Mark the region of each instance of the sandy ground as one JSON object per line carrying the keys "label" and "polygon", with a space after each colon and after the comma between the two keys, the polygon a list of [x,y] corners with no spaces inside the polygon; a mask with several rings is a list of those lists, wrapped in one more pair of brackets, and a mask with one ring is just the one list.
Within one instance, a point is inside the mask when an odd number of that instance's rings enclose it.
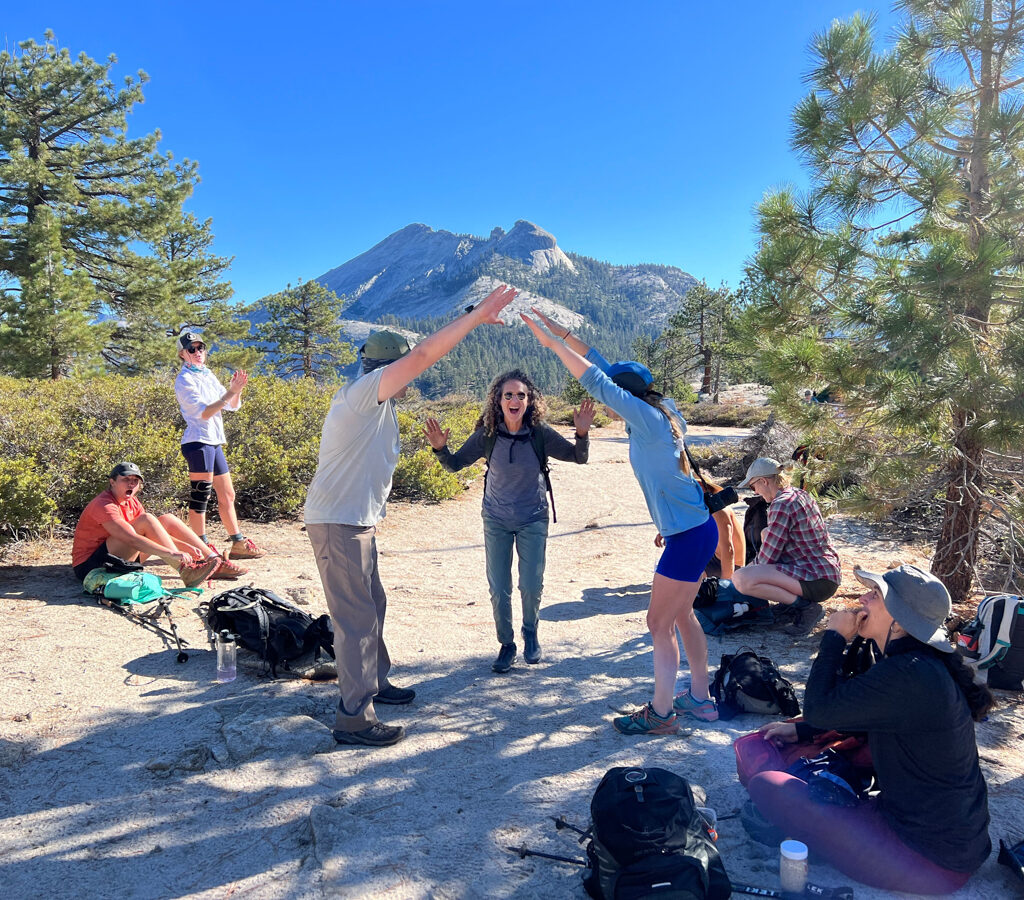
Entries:
{"label": "sandy ground", "polygon": [[[5,897],[150,897],[583,898],[579,867],[510,853],[509,846],[582,857],[573,835],[555,830],[553,816],[586,826],[590,795],[605,770],[614,765],[663,765],[704,786],[720,818],[720,849],[732,879],[777,889],[777,850],[755,845],[732,815],[746,797],[735,776],[731,740],[765,721],[753,716],[688,728],[680,736],[638,739],[620,736],[609,725],[615,710],[642,704],[652,690],[650,641],[643,624],[656,552],[654,532],[627,462],[622,432],[597,430],[589,467],[555,463],[553,477],[559,522],[552,526],[541,629],[544,661],[497,676],[489,668],[497,649],[484,576],[479,483],[460,499],[442,504],[393,504],[379,534],[382,576],[390,598],[386,633],[395,665],[393,681],[418,689],[412,706],[382,708],[386,721],[405,725],[409,738],[387,749],[337,748],[329,732],[337,695],[334,683],[273,681],[245,669],[232,684],[215,683],[215,659],[192,601],[176,601],[174,612],[192,653],[183,665],[160,639],[80,594],[67,566],[70,541],[27,544],[0,570],[0,816],[0,883]],[[1004,694],[1002,706],[977,731],[991,798],[993,840],[1024,837],[1024,709],[1020,699]],[[305,603],[316,614],[326,609],[308,542],[297,522],[248,529],[273,554],[252,564],[249,581]],[[854,521],[831,520],[847,576],[833,606],[855,597],[852,563],[878,569],[924,556]],[[744,645],[768,652],[801,689],[818,639],[764,629],[708,639],[712,662]],[[958,897],[1005,898],[1020,890],[993,856]],[[811,881],[833,887],[847,880],[825,865],[811,864]],[[857,886],[858,899],[884,896]]]}

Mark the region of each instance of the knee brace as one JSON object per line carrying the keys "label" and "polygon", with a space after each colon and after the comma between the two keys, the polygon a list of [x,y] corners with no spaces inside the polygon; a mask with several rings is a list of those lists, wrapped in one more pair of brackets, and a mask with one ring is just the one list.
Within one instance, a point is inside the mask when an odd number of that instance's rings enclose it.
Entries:
{"label": "knee brace", "polygon": [[201,480],[192,480],[189,503],[189,509],[199,513],[205,513],[207,509],[213,489],[213,485],[211,481]]}

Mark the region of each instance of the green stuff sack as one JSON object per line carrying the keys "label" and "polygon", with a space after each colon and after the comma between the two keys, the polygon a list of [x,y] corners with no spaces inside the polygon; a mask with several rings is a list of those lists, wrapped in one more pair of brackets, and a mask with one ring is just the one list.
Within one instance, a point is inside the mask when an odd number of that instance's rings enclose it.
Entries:
{"label": "green stuff sack", "polygon": [[137,604],[142,605],[148,604],[168,595],[159,576],[150,573],[138,572],[115,574],[103,568],[90,570],[83,581],[83,592],[92,595],[99,595],[109,599],[118,601],[121,605]]}

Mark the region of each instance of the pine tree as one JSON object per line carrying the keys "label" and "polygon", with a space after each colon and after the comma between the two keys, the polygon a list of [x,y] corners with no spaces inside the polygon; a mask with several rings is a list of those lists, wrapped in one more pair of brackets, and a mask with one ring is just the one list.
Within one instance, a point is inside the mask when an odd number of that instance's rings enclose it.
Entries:
{"label": "pine tree", "polygon": [[[152,249],[178,227],[201,228],[182,214],[182,206],[196,183],[196,166],[190,162],[177,163],[157,150],[160,133],[128,139],[127,114],[142,98],[143,72],[118,89],[108,77],[115,58],[102,65],[82,54],[75,60],[47,34],[45,44],[23,41],[18,52],[0,52],[0,286],[19,299],[5,303],[2,324],[7,351],[28,358],[53,355],[57,350],[33,345],[43,335],[65,334],[70,312],[52,306],[53,293],[39,292],[39,272],[46,270],[51,284],[56,284],[58,257],[64,274],[78,285],[73,314],[88,324],[110,319],[121,324],[106,331],[115,339],[104,346],[106,360],[120,366],[140,366],[146,363],[136,355],[151,337],[181,324],[165,318],[176,302],[180,285],[168,262]],[[99,362],[94,342],[87,341],[49,367],[52,376]],[[44,326],[44,319],[61,315],[65,321]],[[96,327],[88,332],[95,337],[103,331]],[[40,225],[45,217],[57,227]]]}
{"label": "pine tree", "polygon": [[93,323],[89,311],[95,295],[93,286],[82,270],[69,271],[61,244],[59,226],[48,208],[42,208],[25,231],[25,247],[29,265],[23,271],[18,290],[7,291],[0,295],[0,371],[17,376],[56,379],[69,374],[81,359],[96,359],[111,330],[111,323]]}
{"label": "pine tree", "polygon": [[266,320],[256,326],[256,337],[263,343],[262,350],[269,355],[269,367],[282,376],[300,375],[309,378],[333,377],[337,368],[353,362],[357,356],[351,344],[339,340],[339,319],[345,304],[343,300],[316,281],[299,282],[299,286],[262,298],[250,310],[250,314],[266,315]]}
{"label": "pine tree", "polygon": [[1012,578],[1022,544],[1000,536],[1020,534],[1020,498],[1004,475],[1018,463],[1024,439],[1024,331],[1020,309],[1024,292],[1024,70],[1024,10],[1017,0],[970,2],[904,0],[904,19],[890,48],[875,53],[873,19],[858,16],[832,26],[812,41],[811,93],[794,110],[794,144],[810,168],[814,184],[805,197],[786,190],[769,196],[760,205],[761,248],[750,268],[751,311],[762,336],[763,364],[772,370],[779,402],[795,405],[798,388],[830,386],[844,399],[845,419],[808,407],[803,414],[831,443],[830,457],[850,459],[860,451],[866,474],[864,492],[890,507],[933,475],[931,495],[941,500],[942,522],[932,567],[957,601],[967,598],[975,578],[981,539],[995,534]]}

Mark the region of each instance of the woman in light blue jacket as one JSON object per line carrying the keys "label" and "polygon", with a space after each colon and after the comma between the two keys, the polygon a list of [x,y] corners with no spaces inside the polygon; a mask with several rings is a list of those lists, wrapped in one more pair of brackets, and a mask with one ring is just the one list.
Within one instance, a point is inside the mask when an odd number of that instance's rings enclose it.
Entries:
{"label": "woman in light blue jacket", "polygon": [[[658,531],[655,545],[665,547],[654,574],[647,623],[653,642],[655,685],[653,700],[632,715],[615,718],[614,727],[624,734],[670,734],[679,731],[679,717],[687,714],[705,722],[718,719],[717,709],[708,692],[707,647],[705,635],[693,612],[693,603],[706,566],[718,543],[718,529],[706,506],[701,486],[692,475],[684,449],[685,422],[673,404],[653,389],[651,372],[636,362],[621,362],[610,366],[598,352],[534,309],[548,331],[526,316],[521,316],[541,344],[553,350],[587,391],[624,419],[629,440],[630,461]],[[690,689],[674,696],[680,658],[675,629],[681,634],[691,676]]]}

